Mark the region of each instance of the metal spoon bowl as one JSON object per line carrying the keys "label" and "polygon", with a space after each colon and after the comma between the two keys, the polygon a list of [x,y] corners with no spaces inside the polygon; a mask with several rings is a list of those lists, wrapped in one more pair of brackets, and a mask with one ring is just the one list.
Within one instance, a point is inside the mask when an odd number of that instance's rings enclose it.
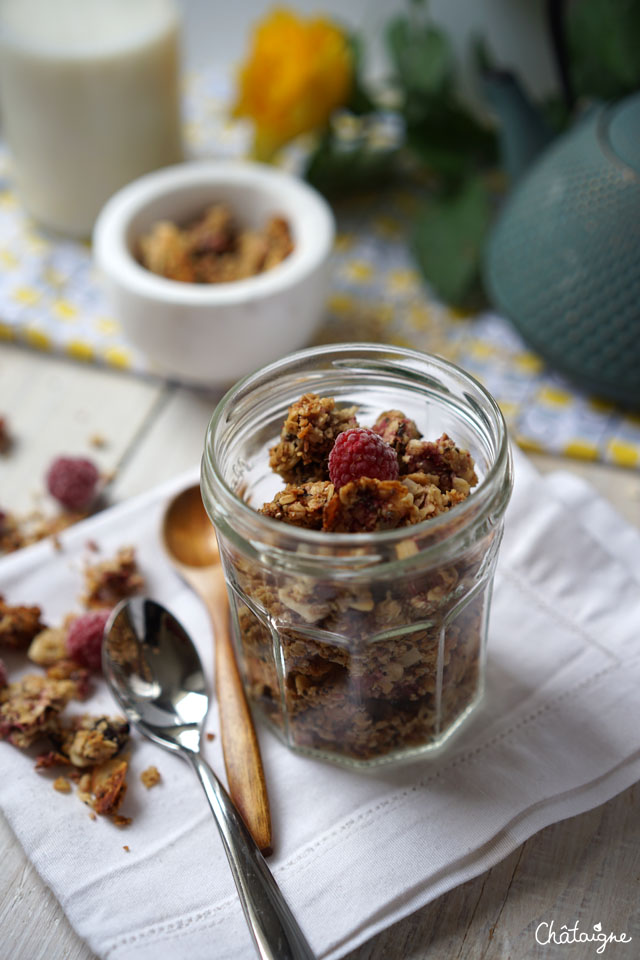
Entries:
{"label": "metal spoon bowl", "polygon": [[214,670],[220,727],[220,735],[229,792],[233,801],[263,853],[270,853],[272,845],[271,821],[267,789],[258,740],[231,639],[227,589],[220,559],[215,531],[203,505],[199,486],[195,485],[178,493],[166,507],[162,527],[162,538],[166,553],[174,568],[200,597],[207,608],[213,625],[215,662]]}
{"label": "metal spoon bowl", "polygon": [[130,721],[143,735],[164,748],[178,754],[192,766],[204,789],[219,830],[244,913],[259,956],[265,960],[314,960],[311,950],[248,829],[213,771],[200,755],[202,726],[210,704],[200,658],[188,634],[172,614],[160,604],[147,598],[136,597],[122,602],[114,610],[106,626],[103,647],[103,671],[109,687]]}

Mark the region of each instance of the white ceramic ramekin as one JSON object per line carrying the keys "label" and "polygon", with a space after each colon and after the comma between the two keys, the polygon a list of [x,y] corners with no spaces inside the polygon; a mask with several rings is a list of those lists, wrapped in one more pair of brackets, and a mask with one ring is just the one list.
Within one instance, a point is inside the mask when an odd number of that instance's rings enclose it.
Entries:
{"label": "white ceramic ramekin", "polygon": [[[111,197],[100,213],[93,232],[94,259],[101,274],[114,314],[121,322],[129,341],[148,358],[150,372],[185,382],[214,387],[224,385],[308,343],[322,311],[327,287],[328,263],[335,232],[334,219],[328,204],[316,191],[295,177],[259,163],[210,161],[187,163],[165,168],[134,181]],[[295,248],[286,260],[269,271],[250,278],[223,284],[191,284],[171,280],[152,274],[135,259],[135,246],[138,238],[158,220],[167,219],[181,224],[195,218],[214,202],[225,202],[242,226],[261,227],[273,213],[288,219]]]}

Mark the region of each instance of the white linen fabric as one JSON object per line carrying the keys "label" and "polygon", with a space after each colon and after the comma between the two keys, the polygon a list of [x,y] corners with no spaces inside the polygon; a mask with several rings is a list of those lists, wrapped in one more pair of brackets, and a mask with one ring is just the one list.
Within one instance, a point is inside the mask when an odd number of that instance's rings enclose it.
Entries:
{"label": "white linen fabric", "polygon": [[[640,779],[640,537],[589,486],[566,474],[540,478],[522,455],[517,455],[515,491],[509,509],[496,580],[488,646],[487,691],[481,707],[440,757],[361,773],[295,755],[263,728],[260,736],[274,822],[275,853],[269,864],[318,957],[336,958],[453,887],[485,871],[546,825],[599,805]],[[255,955],[212,817],[201,789],[185,763],[136,736],[124,812],[134,819],[125,831],[102,819],[93,822],[75,798],[52,791],[51,776],[34,774],[32,756],[1,742],[0,805],[32,862],[57,896],[73,926],[99,956],[111,960],[156,960],[160,957],[235,960]],[[159,517],[169,494],[197,476],[195,472],[67,530],[60,554],[43,542],[0,561],[0,589],[10,602],[40,603],[50,624],[67,612],[80,592],[83,549],[89,537],[108,555],[124,544],[135,543],[150,594],[168,605],[192,634],[211,678],[212,638],[205,610],[169,567],[158,538]],[[138,774],[152,763],[160,769],[163,783],[147,793]],[[85,709],[117,712],[102,683]],[[205,754],[219,774],[223,768],[217,739],[205,743]],[[206,730],[217,731],[215,704]]]}

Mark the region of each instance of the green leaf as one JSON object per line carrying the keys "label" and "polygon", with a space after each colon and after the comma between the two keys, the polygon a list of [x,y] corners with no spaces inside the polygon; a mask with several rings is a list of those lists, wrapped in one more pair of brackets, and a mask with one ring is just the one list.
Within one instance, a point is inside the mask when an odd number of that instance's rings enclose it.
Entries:
{"label": "green leaf", "polygon": [[374,104],[366,89],[364,82],[364,47],[361,38],[355,34],[349,34],[348,39],[351,50],[353,62],[353,84],[350,97],[346,107],[355,114],[365,114],[374,109]]}
{"label": "green leaf", "polygon": [[583,0],[569,5],[567,30],[572,78],[578,95],[608,98],[618,98],[637,89],[640,85],[640,0]]}
{"label": "green leaf", "polygon": [[455,146],[447,142],[446,138],[442,139],[431,135],[428,128],[409,128],[407,135],[407,145],[420,162],[426,166],[430,172],[442,177],[448,183],[456,183],[468,175],[472,166],[470,157]]}
{"label": "green leaf", "polygon": [[478,175],[466,180],[458,192],[430,201],[416,220],[412,241],[413,251],[420,268],[438,295],[449,304],[460,305],[478,280],[481,252],[490,221],[491,211],[489,193],[483,181]]}
{"label": "green leaf", "polygon": [[480,166],[494,164],[497,159],[497,139],[494,131],[481,124],[467,109],[451,97],[438,104],[432,104],[422,115],[419,121],[407,124],[407,144],[421,162],[427,165],[431,171],[443,177],[447,183],[468,176]]}
{"label": "green leaf", "polygon": [[346,151],[328,131],[308,159],[304,175],[306,180],[323,193],[329,195],[335,195],[345,191],[365,189],[389,183],[394,174],[398,149],[382,150],[371,150],[365,144]]}
{"label": "green leaf", "polygon": [[454,64],[452,51],[447,36],[435,27],[417,23],[412,23],[405,17],[399,16],[392,19],[387,26],[386,35],[387,44],[391,59],[401,85],[407,95],[414,95],[436,97],[450,87],[453,75]]}

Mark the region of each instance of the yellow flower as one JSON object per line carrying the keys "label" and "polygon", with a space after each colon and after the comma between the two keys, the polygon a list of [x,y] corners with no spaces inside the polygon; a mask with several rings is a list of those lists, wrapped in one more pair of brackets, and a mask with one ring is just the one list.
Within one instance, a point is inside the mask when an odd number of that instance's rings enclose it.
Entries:
{"label": "yellow flower", "polygon": [[240,70],[238,98],[233,110],[234,117],[249,117],[254,123],[254,154],[258,159],[267,160],[284,144],[296,136],[325,126],[332,112],[346,102],[351,92],[353,69],[351,50],[346,36],[331,22],[322,18],[303,20],[287,9],[275,9],[256,28],[249,57]]}

